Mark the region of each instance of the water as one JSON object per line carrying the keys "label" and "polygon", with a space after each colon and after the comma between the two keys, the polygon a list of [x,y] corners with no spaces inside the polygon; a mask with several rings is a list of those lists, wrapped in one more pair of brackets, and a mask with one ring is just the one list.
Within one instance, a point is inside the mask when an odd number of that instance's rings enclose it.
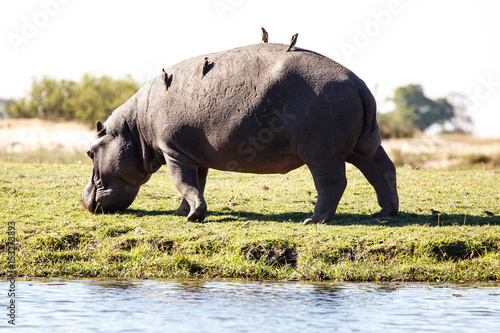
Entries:
{"label": "water", "polygon": [[[46,279],[16,281],[16,329],[23,332],[326,332],[500,332],[500,284],[466,285],[398,284],[369,284],[299,283],[187,280],[80,280]],[[9,284],[4,279],[0,284],[3,297],[0,326],[3,333],[9,327],[7,313]]]}

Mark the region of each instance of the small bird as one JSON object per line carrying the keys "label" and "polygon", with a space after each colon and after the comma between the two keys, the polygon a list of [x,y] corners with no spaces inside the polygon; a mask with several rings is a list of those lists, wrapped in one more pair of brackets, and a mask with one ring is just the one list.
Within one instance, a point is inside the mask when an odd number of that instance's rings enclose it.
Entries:
{"label": "small bird", "polygon": [[262,27],[261,26],[262,34],[262,42],[264,43],[268,43],[268,34],[266,30]]}
{"label": "small bird", "polygon": [[289,52],[291,49],[292,47],[293,49],[297,41],[298,35],[298,33],[297,33],[293,35],[290,42],[289,46],[286,52]]}
{"label": "small bird", "polygon": [[208,71],[209,64],[208,61],[208,57],[205,57],[203,61],[202,74],[202,79]]}
{"label": "small bird", "polygon": [[251,221],[249,221],[245,223],[241,226],[244,228],[248,228],[251,223]]}
{"label": "small bird", "polygon": [[431,210],[432,215],[440,215],[441,213],[442,212],[432,209]]}
{"label": "small bird", "polygon": [[168,89],[168,75],[163,67],[162,72],[162,76],[165,87],[166,92]]}
{"label": "small bird", "polygon": [[490,217],[492,217],[496,215],[492,212],[488,211],[484,211],[484,213],[485,213]]}

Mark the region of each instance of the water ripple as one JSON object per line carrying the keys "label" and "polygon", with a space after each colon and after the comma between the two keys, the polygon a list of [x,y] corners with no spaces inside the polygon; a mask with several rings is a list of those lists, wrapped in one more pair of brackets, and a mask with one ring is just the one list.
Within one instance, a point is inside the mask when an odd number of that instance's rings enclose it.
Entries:
{"label": "water ripple", "polygon": [[[500,284],[466,285],[399,284],[362,284],[256,282],[243,281],[169,280],[79,280],[45,279],[33,281],[16,281],[16,326],[24,332],[202,332],[255,332],[259,331],[276,332],[332,332],[359,331],[382,332],[493,332],[500,327]],[[2,291],[8,289],[8,283],[4,280],[0,283]],[[9,326],[4,318],[0,327]],[[4,304],[10,302],[4,295]]]}

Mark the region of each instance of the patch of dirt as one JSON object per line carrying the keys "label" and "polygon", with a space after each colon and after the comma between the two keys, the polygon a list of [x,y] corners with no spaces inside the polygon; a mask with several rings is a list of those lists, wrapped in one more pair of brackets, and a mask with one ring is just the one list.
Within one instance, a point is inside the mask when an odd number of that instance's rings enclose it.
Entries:
{"label": "patch of dirt", "polygon": [[294,247],[277,247],[273,244],[267,243],[261,243],[253,244],[244,245],[240,252],[244,255],[246,260],[254,260],[258,261],[263,259],[270,265],[275,264],[286,265],[290,265],[295,266],[297,262],[297,254]]}
{"label": "patch of dirt", "polygon": [[495,154],[500,152],[500,140],[496,139],[483,139],[467,136],[452,136],[448,137],[432,136],[423,136],[421,137],[406,139],[387,139],[383,141],[383,145],[389,152],[392,150],[398,150],[404,153],[425,154],[431,154],[435,153],[463,155],[474,154]]}
{"label": "patch of dirt", "polygon": [[129,251],[138,244],[138,241],[139,240],[131,238],[133,239],[127,239],[121,240],[113,245],[117,249],[122,250]]}
{"label": "patch of dirt", "polygon": [[445,169],[462,164],[466,158],[474,155],[478,156],[482,155],[490,157],[500,156],[500,139],[485,139],[469,136],[422,136],[409,139],[388,139],[383,141],[382,144],[387,153],[396,164],[400,160],[404,162],[406,160],[413,161],[419,168],[426,169]]}
{"label": "patch of dirt", "polygon": [[49,121],[40,119],[13,119],[11,120],[0,120],[0,153],[7,154],[17,154],[44,151],[73,152],[82,151],[86,151],[93,140],[96,134],[87,126],[78,123]]}
{"label": "patch of dirt", "polygon": [[133,248],[142,244],[146,244],[149,248],[157,250],[161,252],[166,252],[170,251],[173,247],[175,241],[153,240],[147,240],[132,238],[124,239],[119,241],[114,244],[113,248],[120,250],[129,251]]}

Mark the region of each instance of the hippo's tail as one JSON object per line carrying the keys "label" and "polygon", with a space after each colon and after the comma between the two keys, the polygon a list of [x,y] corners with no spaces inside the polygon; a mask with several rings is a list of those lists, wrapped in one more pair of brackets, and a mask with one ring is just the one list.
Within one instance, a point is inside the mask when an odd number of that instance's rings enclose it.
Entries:
{"label": "hippo's tail", "polygon": [[370,137],[373,133],[375,129],[376,123],[376,103],[375,99],[368,88],[366,86],[359,90],[359,93],[363,104],[364,112],[364,121],[362,133],[362,137],[366,139]]}

